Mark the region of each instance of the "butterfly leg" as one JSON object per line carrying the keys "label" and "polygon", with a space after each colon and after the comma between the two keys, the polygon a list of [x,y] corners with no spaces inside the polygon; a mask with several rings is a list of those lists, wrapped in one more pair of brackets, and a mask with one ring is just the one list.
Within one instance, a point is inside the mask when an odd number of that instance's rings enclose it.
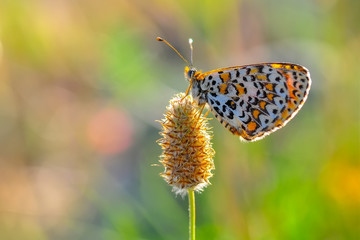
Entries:
{"label": "butterfly leg", "polygon": [[186,91],[184,96],[181,100],[181,101],[188,96],[189,92],[191,88],[191,80],[190,83]]}
{"label": "butterfly leg", "polygon": [[[199,112],[199,114],[195,122],[197,123],[195,124],[197,124],[202,114],[203,110],[205,106],[205,104],[203,104],[200,109]],[[208,114],[207,112],[206,115]]]}
{"label": "butterfly leg", "polygon": [[[200,109],[199,111],[199,115],[197,119],[199,119],[204,109],[205,105],[206,104],[203,104]],[[207,111],[206,116],[208,113]]]}
{"label": "butterfly leg", "polygon": [[[205,119],[210,112],[210,109],[207,109],[209,110],[205,113],[204,117]],[[204,105],[205,107],[205,104]]]}

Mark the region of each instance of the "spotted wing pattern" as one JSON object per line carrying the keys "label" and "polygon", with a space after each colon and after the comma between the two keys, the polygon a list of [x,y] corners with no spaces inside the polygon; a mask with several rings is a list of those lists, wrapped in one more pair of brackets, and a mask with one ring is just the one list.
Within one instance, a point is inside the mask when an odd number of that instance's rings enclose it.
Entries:
{"label": "spotted wing pattern", "polygon": [[191,85],[194,98],[201,96],[210,107],[210,109],[216,118],[226,128],[234,134],[239,136],[246,141],[255,141],[273,132],[282,127],[295,116],[305,102],[309,92],[311,82],[309,73],[307,69],[299,65],[288,63],[266,63],[219,69],[199,74],[195,78],[196,84]]}

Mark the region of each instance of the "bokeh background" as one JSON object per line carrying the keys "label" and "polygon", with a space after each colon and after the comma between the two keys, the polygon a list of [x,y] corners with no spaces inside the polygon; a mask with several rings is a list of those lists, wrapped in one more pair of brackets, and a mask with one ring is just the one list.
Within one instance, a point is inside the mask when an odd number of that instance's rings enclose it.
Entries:
{"label": "bokeh background", "polygon": [[155,40],[156,36],[162,36],[174,45],[185,57],[189,59],[188,37],[194,38],[194,63],[197,68],[206,71],[222,67],[262,62],[287,61],[304,65],[310,70],[313,82],[309,98],[300,112],[286,127],[256,143],[244,143],[224,129],[216,120],[212,120],[216,170],[210,187],[197,196],[197,239],[241,239],[326,239],[335,240],[360,239],[360,113],[360,53],[360,1],[320,0],[191,1],[141,0],[31,0],[2,0],[0,6],[0,239],[127,239],[188,239],[188,223],[187,200],[175,195],[159,176],[162,167],[152,165],[157,163],[161,151],[156,142],[161,125],[155,121],[161,119],[170,98],[180,91],[184,92],[188,85],[183,76],[184,62],[167,46]]}

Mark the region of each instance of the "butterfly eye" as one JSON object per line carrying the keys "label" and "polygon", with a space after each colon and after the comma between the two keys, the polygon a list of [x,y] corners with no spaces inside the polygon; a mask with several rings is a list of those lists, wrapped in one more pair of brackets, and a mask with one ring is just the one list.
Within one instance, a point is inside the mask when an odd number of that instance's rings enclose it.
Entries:
{"label": "butterfly eye", "polygon": [[188,70],[187,74],[187,78],[190,79],[192,79],[196,72],[197,71],[193,69],[189,69],[191,70]]}

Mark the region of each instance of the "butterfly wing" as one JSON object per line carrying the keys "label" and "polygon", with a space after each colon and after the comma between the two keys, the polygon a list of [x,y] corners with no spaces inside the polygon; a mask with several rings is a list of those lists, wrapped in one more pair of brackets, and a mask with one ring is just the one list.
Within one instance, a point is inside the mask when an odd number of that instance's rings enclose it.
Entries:
{"label": "butterfly wing", "polygon": [[255,141],[286,125],[296,114],[305,102],[309,92],[311,82],[309,73],[307,69],[299,65],[288,63],[265,63],[237,67],[223,68],[200,74],[197,78],[202,94],[206,93],[207,102],[212,112],[222,125],[234,134],[238,135],[243,139],[247,141]]}

